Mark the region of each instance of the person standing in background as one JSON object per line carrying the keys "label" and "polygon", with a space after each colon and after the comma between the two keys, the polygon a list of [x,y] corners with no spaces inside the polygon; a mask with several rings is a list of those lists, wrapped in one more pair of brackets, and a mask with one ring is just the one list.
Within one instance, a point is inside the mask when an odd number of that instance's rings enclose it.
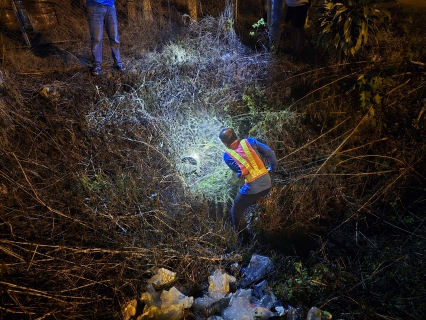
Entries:
{"label": "person standing in background", "polygon": [[101,73],[102,55],[102,42],[104,25],[108,36],[113,61],[113,68],[120,70],[124,70],[124,68],[120,56],[120,43],[118,31],[118,20],[114,0],[86,0],[86,4],[88,13],[88,18],[91,42],[91,50],[93,62],[92,67],[90,71],[93,76],[97,76]]}
{"label": "person standing in background", "polygon": [[305,37],[305,29],[304,29],[306,22],[308,10],[310,6],[310,0],[285,0],[286,6],[285,22],[287,23],[291,22],[296,31],[296,43],[293,52],[294,55],[299,56],[302,49]]}

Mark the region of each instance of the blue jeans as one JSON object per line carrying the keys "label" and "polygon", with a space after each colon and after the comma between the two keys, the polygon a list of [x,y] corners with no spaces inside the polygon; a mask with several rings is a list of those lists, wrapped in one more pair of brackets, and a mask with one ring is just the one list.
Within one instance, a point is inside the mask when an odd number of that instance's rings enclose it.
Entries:
{"label": "blue jeans", "polygon": [[118,30],[118,21],[115,6],[110,6],[98,5],[93,7],[88,7],[88,18],[91,41],[91,49],[93,60],[93,67],[100,67],[102,62],[102,41],[104,24],[109,40],[112,57],[114,61],[114,65],[118,65],[122,63],[120,57],[120,44]]}

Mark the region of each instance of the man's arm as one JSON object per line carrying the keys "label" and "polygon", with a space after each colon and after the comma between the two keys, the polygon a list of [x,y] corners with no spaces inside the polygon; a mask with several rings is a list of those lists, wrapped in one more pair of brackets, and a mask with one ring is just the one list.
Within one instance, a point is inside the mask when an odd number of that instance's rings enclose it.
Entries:
{"label": "man's arm", "polygon": [[235,172],[238,178],[240,178],[242,174],[241,170],[237,164],[234,160],[234,159],[230,157],[226,152],[223,157],[223,159],[230,169]]}
{"label": "man's arm", "polygon": [[253,138],[248,138],[249,143],[264,157],[266,158],[269,164],[268,171],[273,171],[277,169],[277,161],[275,153],[270,147]]}

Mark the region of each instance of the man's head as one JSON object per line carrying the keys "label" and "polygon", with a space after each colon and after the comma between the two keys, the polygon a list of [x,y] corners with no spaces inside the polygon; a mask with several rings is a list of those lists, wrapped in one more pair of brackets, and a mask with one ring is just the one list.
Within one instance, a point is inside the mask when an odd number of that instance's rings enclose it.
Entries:
{"label": "man's head", "polygon": [[226,129],[222,129],[219,135],[219,137],[224,144],[228,147],[235,141],[237,140],[237,136],[235,132],[232,128],[224,128]]}

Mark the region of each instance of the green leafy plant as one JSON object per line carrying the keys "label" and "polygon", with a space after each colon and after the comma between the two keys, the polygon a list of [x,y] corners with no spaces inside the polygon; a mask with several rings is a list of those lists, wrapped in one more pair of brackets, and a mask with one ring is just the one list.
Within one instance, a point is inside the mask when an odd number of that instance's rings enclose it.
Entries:
{"label": "green leafy plant", "polygon": [[357,84],[360,92],[360,104],[363,109],[370,107],[372,105],[379,105],[381,102],[383,94],[385,87],[393,86],[394,82],[391,78],[385,78],[378,76],[371,77],[370,79],[366,78],[365,75],[360,75],[357,80]]}
{"label": "green leafy plant", "polygon": [[235,23],[234,19],[230,18],[227,21],[227,31],[230,31],[234,29],[234,25]]}
{"label": "green leafy plant", "polygon": [[249,35],[257,38],[256,40],[258,44],[261,44],[261,46],[265,47],[268,41],[269,37],[269,30],[267,22],[262,18],[255,23],[251,27],[255,29],[249,32]]}
{"label": "green leafy plant", "polygon": [[320,291],[323,285],[323,279],[329,271],[326,266],[322,265],[318,266],[313,270],[308,270],[307,266],[303,265],[302,262],[293,262],[293,268],[290,268],[289,273],[287,276],[288,277],[282,284],[278,285],[275,289],[278,294],[284,298],[290,301],[297,301],[305,298]]}
{"label": "green leafy plant", "polygon": [[242,99],[245,104],[250,111],[251,114],[255,114],[261,111],[263,111],[267,109],[267,104],[265,101],[265,92],[261,89],[259,87],[253,86],[255,87],[247,87],[246,86],[245,91],[242,95]]}
{"label": "green leafy plant", "polygon": [[256,31],[251,31],[250,34],[252,36],[254,36],[259,33],[265,32],[267,25],[263,18],[259,19],[258,21],[251,26],[256,29],[254,30]]}
{"label": "green leafy plant", "polygon": [[385,10],[377,8],[378,0],[332,0],[317,8],[317,12],[319,16],[317,19],[317,30],[316,42],[328,51],[337,51],[345,56],[354,55],[363,47],[367,44],[370,34],[375,33],[378,29],[378,23],[387,28],[387,23],[390,18],[390,14]]}
{"label": "green leafy plant", "polygon": [[95,175],[91,178],[88,178],[90,177],[84,175],[81,180],[83,186],[91,191],[98,192],[102,190],[107,184],[107,183],[102,177],[100,174],[93,174]]}

